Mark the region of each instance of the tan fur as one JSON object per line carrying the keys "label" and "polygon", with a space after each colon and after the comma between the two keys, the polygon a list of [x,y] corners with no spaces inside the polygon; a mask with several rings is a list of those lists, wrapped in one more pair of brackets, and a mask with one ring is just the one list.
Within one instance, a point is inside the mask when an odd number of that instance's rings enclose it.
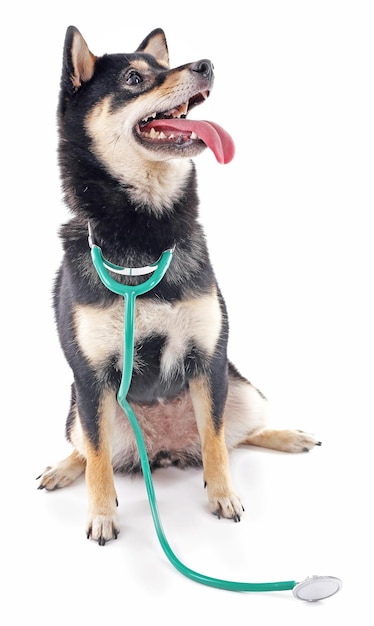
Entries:
{"label": "tan fur", "polygon": [[71,77],[73,85],[77,88],[81,86],[81,81],[89,81],[93,74],[96,58],[89,50],[85,41],[79,33],[75,33],[72,44],[72,56],[74,68],[74,75]]}
{"label": "tan fur", "polygon": [[161,33],[156,36],[154,36],[148,44],[142,51],[153,56],[160,64],[165,66],[166,68],[169,67],[169,57],[164,36]]}
{"label": "tan fur", "polygon": [[[221,323],[221,313],[215,289],[210,295],[196,299],[192,299],[174,304],[138,300],[136,304],[135,321],[135,342],[156,333],[165,335],[167,339],[161,362],[161,370],[162,376],[167,379],[182,360],[188,340],[192,339],[196,344],[210,354],[214,352],[219,334]],[[86,357],[92,365],[98,364],[105,361],[111,354],[122,351],[123,339],[123,301],[120,300],[113,305],[104,309],[91,306],[76,306],[74,313],[74,321],[79,345]],[[134,368],[140,370],[142,365],[134,354]]]}
{"label": "tan fur", "polygon": [[87,534],[96,540],[105,541],[116,537],[118,533],[118,526],[116,509],[117,501],[113,478],[111,439],[111,427],[115,416],[116,406],[116,399],[113,391],[106,391],[103,395],[99,410],[99,434],[100,438],[98,448],[94,447],[87,438],[85,444],[87,460],[86,471],[86,482],[88,490],[89,508],[89,513],[87,527]]}
{"label": "tan fur", "polygon": [[[267,429],[267,402],[260,396],[255,388],[248,382],[229,379],[228,395],[224,415],[224,431],[225,443],[229,451],[242,444],[258,446],[296,453],[312,448],[316,443],[314,436],[295,430],[280,431]],[[200,455],[201,443],[199,430],[204,428],[206,417],[204,413],[204,397],[197,393],[195,403],[202,402],[202,411],[197,412],[200,417],[200,429],[198,430],[196,420],[196,407],[192,406],[190,394],[188,393],[174,400],[149,407],[143,405],[134,407],[150,456],[165,448],[172,449],[187,448],[197,459]],[[40,486],[49,490],[66,486],[75,480],[85,470],[86,446],[86,438],[76,410],[75,418],[71,428],[70,437],[76,450],[68,457],[53,467],[48,467],[43,474]],[[117,404],[115,417],[110,429],[111,437],[112,463],[117,470],[129,459],[137,455],[137,448],[131,425]],[[205,398],[205,410],[209,405],[209,400]]]}
{"label": "tan fur", "polygon": [[[132,134],[134,125],[144,116],[149,115],[157,104],[153,101],[149,102],[149,96],[145,94],[137,97],[135,103],[127,105],[126,109],[111,110],[111,98],[108,96],[92,109],[86,119],[86,129],[93,142],[93,150],[112,175],[127,186],[133,201],[145,206],[150,205],[156,210],[171,209],[182,193],[191,170],[192,165],[190,161],[175,159],[164,161],[157,160],[155,155],[147,151],[135,141]],[[159,107],[169,108],[166,98],[159,97]]]}
{"label": "tan fur", "polygon": [[[110,208],[109,192],[105,206],[92,189],[98,163],[105,172],[100,179],[107,181],[107,172],[116,181],[118,196],[124,199],[123,210],[132,202],[134,227],[139,216],[153,228],[165,228],[166,240],[178,250],[173,259],[173,268],[164,302],[163,295],[136,300],[134,374],[150,373],[148,389],[146,375],[131,397],[139,399],[133,408],[144,436],[148,457],[155,467],[174,463],[183,466],[202,462],[210,509],[216,515],[239,521],[243,510],[240,500],[232,488],[229,467],[229,451],[241,444],[257,445],[289,452],[300,452],[321,444],[315,438],[300,431],[267,430],[267,403],[263,396],[226,361],[227,330],[216,286],[205,297],[208,281],[204,280],[195,297],[189,297],[198,272],[208,272],[207,279],[214,282],[204,238],[195,224],[195,184],[191,159],[205,149],[205,144],[190,135],[186,137],[156,131],[161,119],[185,115],[209,94],[213,82],[212,65],[205,60],[164,72],[170,62],[163,30],[157,29],[146,38],[133,56],[123,55],[124,65],[113,76],[113,65],[108,64],[112,85],[111,96],[105,89],[94,107],[90,96],[85,113],[82,146],[91,153],[96,168],[84,173],[82,190],[70,172],[66,172],[66,200],[80,218],[64,236],[66,249],[72,245],[75,266],[67,262],[66,269],[74,274],[61,273],[56,285],[56,307],[60,338],[64,338],[64,348],[75,375],[72,403],[67,423],[68,438],[75,449],[66,459],[46,469],[40,477],[39,489],[65,487],[85,471],[89,503],[87,534],[102,545],[118,535],[117,501],[112,471],[139,469],[139,455],[133,431],[116,399],[115,384],[123,369],[124,305],[121,297],[108,306],[71,304],[76,286],[89,277],[91,268],[88,246],[85,256],[81,253],[82,231],[73,246],[72,233],[81,229],[82,219]],[[97,60],[78,31],[72,26],[67,32],[64,56],[62,105],[76,98],[78,108],[87,85],[81,85],[94,77]],[[119,250],[129,264],[132,254],[137,261],[152,247],[152,238],[142,244],[143,230],[133,253],[126,251],[126,233]],[[120,203],[115,201],[114,238],[103,236],[109,256],[116,237],[122,237],[118,219]],[[60,153],[67,155],[75,167],[81,162],[69,148],[62,126]],[[154,56],[163,67],[155,69],[145,56],[140,61],[141,51]],[[132,82],[132,71],[141,72],[140,84]],[[153,338],[162,351],[152,356]],[[223,392],[228,372],[228,391],[225,406]],[[70,120],[60,105],[61,122]],[[141,124],[156,115],[157,123]],[[178,228],[164,225],[172,218]],[[74,328],[69,327],[72,313]],[[191,218],[191,229],[186,228]]]}
{"label": "tan fur", "polygon": [[113,478],[111,433],[116,411],[116,399],[113,391],[107,391],[103,395],[99,410],[99,444],[96,448],[86,436],[81,424],[77,409],[75,407],[75,421],[72,428],[72,439],[76,448],[68,457],[54,466],[46,468],[42,476],[40,487],[50,490],[67,486],[85,471],[85,477],[88,491],[89,509],[87,525],[87,535],[102,543],[116,537],[119,532],[118,528],[116,508],[117,500]]}
{"label": "tan fur", "polygon": [[40,487],[50,490],[66,487],[79,477],[84,472],[86,464],[85,458],[80,454],[78,450],[73,450],[73,452],[66,458],[57,463],[53,466],[48,466],[44,471],[42,475],[44,477]]}
{"label": "tan fur", "polygon": [[190,392],[201,441],[205,484],[206,482],[210,511],[216,514],[236,519],[240,519],[243,508],[239,499],[232,489],[230,479],[228,452],[225,441],[223,424],[217,432],[212,421],[212,403],[211,396],[206,380],[201,378],[190,381]]}
{"label": "tan fur", "polygon": [[302,431],[286,430],[280,430],[268,429],[256,434],[253,434],[245,438],[242,443],[249,445],[253,445],[286,452],[299,452],[302,450],[307,451],[310,447],[310,436]]}
{"label": "tan fur", "polygon": [[88,305],[76,305],[74,312],[74,321],[77,339],[80,348],[92,366],[102,362],[117,350],[120,345],[121,338],[123,335],[123,324],[124,308],[123,301],[119,300],[114,305],[104,309]]}

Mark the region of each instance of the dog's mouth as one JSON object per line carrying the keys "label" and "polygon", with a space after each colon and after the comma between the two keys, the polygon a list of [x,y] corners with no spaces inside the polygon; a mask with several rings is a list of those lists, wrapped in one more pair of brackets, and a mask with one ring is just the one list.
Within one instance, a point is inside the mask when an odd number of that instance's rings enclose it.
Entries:
{"label": "dog's mouth", "polygon": [[157,148],[169,147],[179,150],[203,143],[212,150],[219,163],[227,163],[232,160],[235,150],[232,138],[222,127],[212,122],[191,120],[187,119],[187,114],[192,108],[205,101],[209,95],[209,91],[202,91],[195,95],[185,102],[164,112],[153,112],[138,122],[135,128],[135,132],[142,142]]}

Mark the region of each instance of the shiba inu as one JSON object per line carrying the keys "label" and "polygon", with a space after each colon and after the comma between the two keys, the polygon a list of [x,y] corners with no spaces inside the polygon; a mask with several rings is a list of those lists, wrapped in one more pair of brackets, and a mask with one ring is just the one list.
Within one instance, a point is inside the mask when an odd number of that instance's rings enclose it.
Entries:
{"label": "shiba inu", "polygon": [[[61,345],[73,374],[71,402],[65,433],[73,448],[72,455],[42,472],[38,488],[50,490],[66,486],[85,472],[89,504],[86,534],[101,545],[118,536],[117,499],[113,478],[114,471],[129,472],[141,469],[133,431],[116,399],[123,366],[123,299],[104,288],[93,267],[88,240],[88,225],[104,256],[114,264],[126,267],[144,267],[156,261],[164,250],[174,248],[173,259],[163,280],[150,292],[138,298],[135,317],[134,367],[128,399],[142,427],[151,468],[172,465],[183,467],[202,464],[210,511],[217,516],[239,521],[244,508],[231,483],[228,454],[236,445],[245,444],[298,453],[321,444],[313,436],[297,430],[275,430],[267,427],[267,399],[232,365],[227,356],[228,318],[224,300],[211,264],[205,236],[199,220],[195,165],[191,159],[210,147],[219,163],[228,163],[234,156],[234,145],[230,135],[214,122],[189,120],[190,110],[206,101],[212,89],[214,79],[212,62],[205,58],[171,69],[165,35],[161,28],[150,32],[134,53],[94,56],[77,28],[70,26],[66,34],[58,111],[59,159],[63,192],[73,218],[60,229],[65,254],[54,285],[54,308]],[[123,282],[138,284],[144,278],[133,275],[120,277]]]}

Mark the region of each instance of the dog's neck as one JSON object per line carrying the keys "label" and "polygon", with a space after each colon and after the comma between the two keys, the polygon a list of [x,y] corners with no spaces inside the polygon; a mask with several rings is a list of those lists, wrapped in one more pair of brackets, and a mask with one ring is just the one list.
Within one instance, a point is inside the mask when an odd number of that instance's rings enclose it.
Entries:
{"label": "dog's neck", "polygon": [[[143,161],[141,165],[134,159],[127,163],[107,163],[105,168],[97,167],[89,180],[85,175],[85,153],[80,154],[74,153],[75,158],[70,160],[73,165],[66,166],[69,154],[69,143],[60,142],[60,155],[65,184],[65,198],[73,213],[77,214],[82,213],[87,217],[112,222],[112,228],[121,228],[123,223],[133,219],[134,213],[144,214],[157,219],[172,215],[176,207],[184,206],[186,198],[195,193],[196,185],[194,164],[188,159],[175,159],[163,162]],[[197,208],[197,198],[194,197],[192,206]],[[188,210],[191,214],[191,204]]]}
{"label": "dog's neck", "polygon": [[121,170],[116,172],[116,178],[126,186],[129,197],[135,206],[148,211],[156,215],[161,215],[167,212],[171,212],[175,204],[185,192],[192,169],[192,163],[188,160],[180,160],[174,159],[166,162],[141,162],[141,166],[134,161]]}

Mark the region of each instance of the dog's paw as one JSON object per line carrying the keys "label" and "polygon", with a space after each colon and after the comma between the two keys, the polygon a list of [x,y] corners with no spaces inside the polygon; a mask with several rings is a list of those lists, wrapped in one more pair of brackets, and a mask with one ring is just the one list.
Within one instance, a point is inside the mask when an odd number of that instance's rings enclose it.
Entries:
{"label": "dog's paw", "polygon": [[104,546],[106,542],[118,538],[119,530],[118,523],[116,514],[112,514],[104,515],[100,514],[92,517],[88,521],[86,533],[88,539],[90,538],[98,542],[99,546]]}
{"label": "dog's paw", "polygon": [[293,453],[304,452],[308,452],[316,446],[321,446],[322,442],[317,440],[314,435],[309,434],[304,432],[300,430],[287,430],[283,432],[283,442],[285,447],[284,450]]}
{"label": "dog's paw", "polygon": [[65,487],[73,482],[78,476],[82,474],[85,468],[85,460],[81,458],[76,454],[74,453],[54,466],[48,466],[41,475],[36,478],[39,482],[38,489],[43,489],[52,490]]}
{"label": "dog's paw", "polygon": [[48,466],[36,480],[40,480],[39,481],[38,489],[52,490],[66,486],[72,482],[69,477],[62,473],[56,468]]}
{"label": "dog's paw", "polygon": [[315,437],[315,436],[300,430],[281,430],[265,429],[255,434],[252,434],[246,438],[245,443],[248,444],[290,453],[306,452],[317,446],[323,445]]}
{"label": "dog's paw", "polygon": [[208,490],[209,508],[212,513],[219,518],[224,518],[231,519],[235,522],[239,522],[244,511],[244,509],[238,496],[233,492],[226,494],[213,494],[208,485]]}

